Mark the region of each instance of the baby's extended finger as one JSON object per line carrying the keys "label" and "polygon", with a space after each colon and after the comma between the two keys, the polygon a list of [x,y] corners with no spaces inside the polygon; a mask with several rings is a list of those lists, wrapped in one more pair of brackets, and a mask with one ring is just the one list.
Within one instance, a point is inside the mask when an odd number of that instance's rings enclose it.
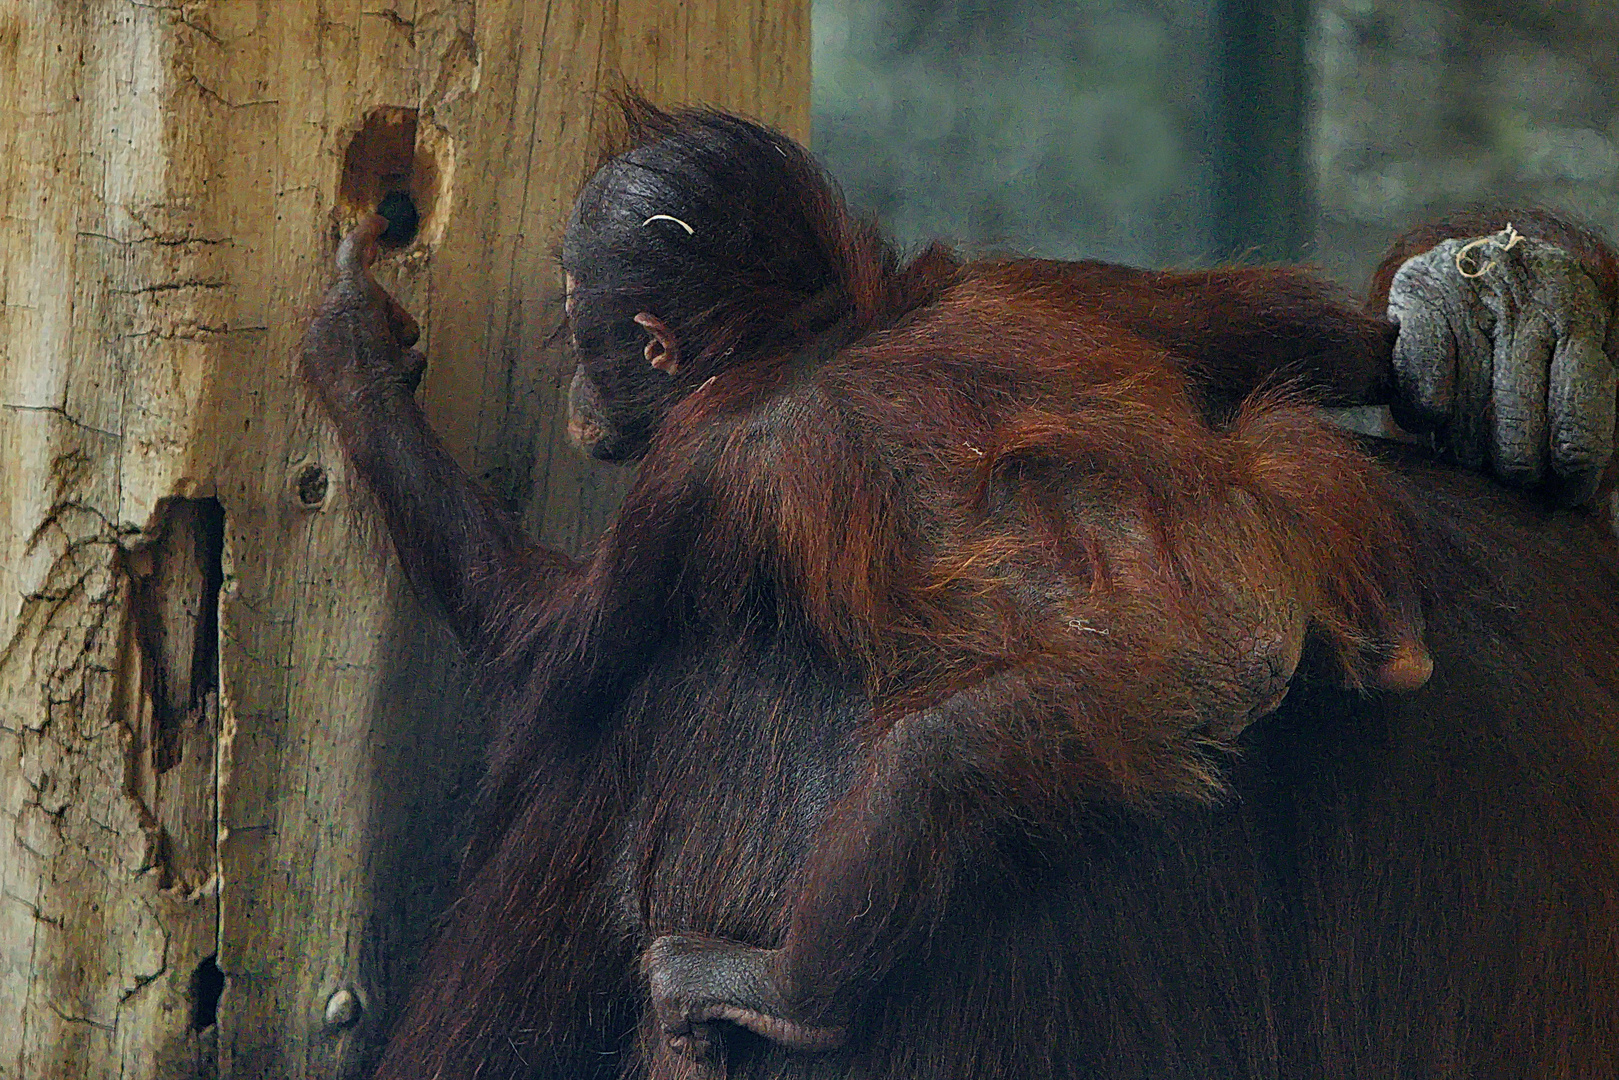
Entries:
{"label": "baby's extended finger", "polygon": [[362,275],[374,260],[376,253],[376,241],[388,227],[388,220],[377,214],[368,214],[363,217],[342,241],[337,254],[337,267],[343,275]]}

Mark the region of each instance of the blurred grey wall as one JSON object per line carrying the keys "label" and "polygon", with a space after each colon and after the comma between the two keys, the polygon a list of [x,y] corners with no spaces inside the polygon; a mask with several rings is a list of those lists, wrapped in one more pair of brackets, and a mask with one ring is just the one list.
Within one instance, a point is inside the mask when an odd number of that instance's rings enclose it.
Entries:
{"label": "blurred grey wall", "polygon": [[[1295,196],[1302,223],[1292,249],[1357,288],[1391,235],[1414,220],[1479,200],[1535,202],[1573,214],[1619,238],[1619,0],[999,0],[815,0],[814,146],[859,208],[876,214],[907,243],[940,236],[972,250],[1102,258],[1142,265],[1193,265],[1272,254],[1252,216],[1262,225],[1284,216],[1263,187],[1287,138],[1276,126],[1296,123],[1301,175]],[[1284,53],[1231,49],[1230,13],[1272,15],[1287,6],[1301,13],[1293,27],[1303,96],[1296,120],[1223,115],[1251,87],[1272,95]],[[1260,161],[1248,179],[1229,180],[1231,167]],[[1263,145],[1226,146],[1231,135]]]}
{"label": "blurred grey wall", "polygon": [[1002,250],[1059,257],[1091,256],[1142,264],[1165,264],[1205,258],[1210,244],[1209,3],[1136,0],[814,0],[813,145],[857,207],[874,212],[906,242],[942,237],[976,251]]}
{"label": "blurred grey wall", "polygon": [[1363,281],[1392,230],[1469,202],[1532,203],[1568,213],[1619,240],[1619,0],[1398,0],[1317,0],[1307,54],[1313,90],[1310,139],[1318,213],[1316,260],[1341,281]]}

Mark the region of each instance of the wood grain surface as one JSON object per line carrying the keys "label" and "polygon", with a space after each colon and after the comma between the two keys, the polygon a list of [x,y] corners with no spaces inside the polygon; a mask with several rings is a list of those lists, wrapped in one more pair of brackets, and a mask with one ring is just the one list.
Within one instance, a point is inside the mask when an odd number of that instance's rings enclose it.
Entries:
{"label": "wood grain surface", "polygon": [[480,769],[483,724],[450,641],[406,592],[368,497],[350,487],[331,432],[293,375],[301,323],[325,285],[336,241],[356,209],[338,195],[353,141],[373,114],[414,129],[413,155],[388,160],[424,210],[419,239],[384,260],[378,272],[421,320],[430,364],[422,399],[454,455],[520,509],[533,531],[574,551],[588,546],[616,502],[627,474],[586,463],[568,449],[558,408],[568,372],[556,343],[561,289],[556,253],[568,204],[595,157],[612,87],[634,83],[659,102],[716,102],[808,136],[809,18],[805,0],[557,0],[550,2],[235,0],[195,3],[13,0],[0,11],[0,587],[0,1078],[342,1077],[362,1075],[384,1037],[453,873],[457,814]]}

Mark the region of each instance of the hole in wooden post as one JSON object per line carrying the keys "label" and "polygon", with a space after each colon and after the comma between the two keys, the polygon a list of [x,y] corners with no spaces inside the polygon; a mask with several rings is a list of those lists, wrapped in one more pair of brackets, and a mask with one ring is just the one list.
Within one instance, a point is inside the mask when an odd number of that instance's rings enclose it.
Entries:
{"label": "hole in wooden post", "polygon": [[383,243],[401,245],[407,243],[417,235],[419,223],[419,215],[409,193],[404,191],[394,191],[384,196],[377,206],[377,213],[387,219],[389,225],[379,238]]}
{"label": "hole in wooden post", "polygon": [[329,492],[329,479],[323,467],[315,463],[306,463],[294,473],[292,484],[295,496],[300,506],[306,509],[318,509],[324,504]]}
{"label": "hole in wooden post", "polygon": [[194,971],[191,978],[190,993],[192,1004],[191,1029],[196,1032],[201,1032],[214,1025],[218,1018],[218,1008],[226,983],[225,977],[218,965],[216,955],[210,955],[201,962]]}
{"label": "hole in wooden post", "polygon": [[340,212],[349,222],[374,211],[389,219],[390,225],[380,240],[383,248],[398,250],[417,242],[434,245],[443,229],[439,208],[445,203],[444,190],[452,165],[452,149],[443,132],[430,124],[419,128],[416,110],[399,107],[379,107],[368,114],[345,150],[343,171],[337,201]]}
{"label": "hole in wooden post", "polygon": [[136,641],[144,656],[145,689],[152,706],[152,729],[149,733],[152,769],[160,776],[179,763],[191,727],[207,722],[207,699],[218,688],[218,598],[223,583],[224,509],[216,499],[171,498],[160,501],[149,539],[140,546],[145,571],[134,576],[131,605]]}

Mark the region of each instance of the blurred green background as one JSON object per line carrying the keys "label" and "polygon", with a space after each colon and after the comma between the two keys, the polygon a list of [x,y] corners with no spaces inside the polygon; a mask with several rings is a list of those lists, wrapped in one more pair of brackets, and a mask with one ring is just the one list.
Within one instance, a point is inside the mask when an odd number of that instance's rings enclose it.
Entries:
{"label": "blurred green background", "polygon": [[1100,258],[1147,266],[1195,266],[1230,260],[1303,259],[1357,289],[1393,233],[1426,216],[1475,201],[1528,202],[1555,208],[1619,238],[1619,5],[1613,0],[1281,0],[1269,3],[1210,0],[814,0],[813,145],[859,209],[875,214],[908,245],[939,236],[970,250]]}

